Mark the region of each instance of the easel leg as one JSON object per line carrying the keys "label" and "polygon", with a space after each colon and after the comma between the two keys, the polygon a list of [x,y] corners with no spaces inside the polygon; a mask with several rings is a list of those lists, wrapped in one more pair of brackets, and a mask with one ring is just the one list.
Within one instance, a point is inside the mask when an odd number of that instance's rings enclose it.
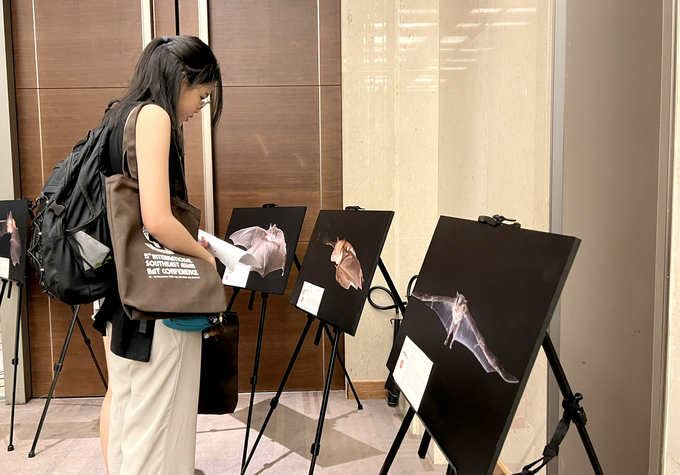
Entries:
{"label": "easel leg", "polygon": [[42,428],[59,376],[62,369],[67,350],[70,342],[77,319],[80,305],[76,305],[73,309],[73,317],[64,343],[59,361],[55,366],[55,374],[52,383],[44,408],[32,446],[28,456],[29,458],[33,458],[35,455],[35,450]]}
{"label": "easel leg", "polygon": [[[542,345],[563,397],[565,401],[570,402],[574,400],[575,396],[570,387],[556,351],[549,335],[547,333]],[[578,416],[571,419],[576,426],[589,459],[596,475],[604,475],[604,474],[585,426],[585,414],[581,408]]]}
{"label": "easel leg", "polygon": [[423,435],[419,448],[418,452],[419,458],[424,459],[425,459],[429,445],[431,441],[431,437],[430,433],[426,430]]}
{"label": "easel leg", "polygon": [[402,442],[415,415],[415,411],[410,405],[408,410],[404,417],[404,419],[390,449],[383,465],[378,475],[387,475]]}
{"label": "easel leg", "polygon": [[[363,408],[357,393],[354,387],[349,375],[347,371],[342,357],[338,350],[337,355],[338,360],[345,375],[347,381],[352,391],[358,406],[358,410],[362,410]],[[325,332],[331,342],[333,341],[332,335],[326,324],[322,322],[321,325],[323,325]]]}
{"label": "easel leg", "polygon": [[251,390],[247,421],[244,444],[241,467],[243,471],[245,464],[247,455],[249,438],[249,434],[251,426],[253,406],[259,368],[259,362],[261,350],[265,320],[268,297],[268,293],[262,293],[262,304],[260,320],[253,372],[250,382],[251,384]]}
{"label": "easel leg", "polygon": [[108,390],[107,382],[99,365],[93,350],[91,346],[91,340],[88,338],[86,333],[78,316],[76,316],[76,322],[78,326],[83,337],[85,343],[89,351],[102,381],[105,389]]}
{"label": "easel leg", "polygon": [[338,328],[334,328],[334,334],[333,343],[326,381],[323,396],[321,408],[317,425],[317,428],[315,440],[311,447],[311,452],[312,456],[309,475],[312,475],[314,471],[317,457],[320,450],[320,442],[322,434],[325,416],[326,411],[330,394],[333,373],[335,364],[335,360],[338,355],[338,349],[340,336],[341,332]]}
{"label": "easel leg", "polygon": [[296,360],[315,317],[310,314],[307,322],[296,347],[276,394],[270,403],[270,408],[248,457],[240,473],[244,474],[254,454],[269,421],[277,405],[286,383],[289,377]]}
{"label": "easel leg", "polygon": [[0,292],[0,306],[2,302],[2,301],[4,297],[5,290],[8,283],[8,281],[4,280],[2,280],[3,284],[1,289]]}
{"label": "easel leg", "polygon": [[[19,288],[16,323],[14,349],[14,356],[12,360],[13,370],[13,379],[12,400],[11,411],[10,434],[8,447],[8,451],[14,451],[13,440],[13,435],[15,415],[16,397],[17,373],[19,361],[19,343],[21,319],[22,297],[22,284],[17,284]],[[6,281],[3,285],[3,294],[5,286]],[[11,288],[11,282],[10,284],[10,290]]]}

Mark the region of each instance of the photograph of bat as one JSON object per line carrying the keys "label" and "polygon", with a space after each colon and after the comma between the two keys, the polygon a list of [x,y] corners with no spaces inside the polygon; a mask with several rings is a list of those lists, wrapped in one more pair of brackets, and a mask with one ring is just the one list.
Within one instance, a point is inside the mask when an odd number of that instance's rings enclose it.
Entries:
{"label": "photograph of bat", "polygon": [[488,348],[484,338],[478,329],[471,314],[464,296],[456,291],[456,297],[431,295],[415,292],[411,295],[421,301],[437,314],[447,333],[444,343],[451,349],[455,341],[460,342],[473,353],[487,373],[496,372],[508,383],[519,383],[518,379],[504,369],[496,357]]}
{"label": "photograph of bat", "polygon": [[19,230],[16,222],[10,210],[6,220],[0,220],[0,238],[4,237],[6,234],[10,234],[10,254],[12,265],[17,267],[20,263],[21,249],[21,242]]}
{"label": "photograph of bat", "polygon": [[235,245],[242,246],[252,255],[256,258],[259,264],[259,268],[252,268],[251,270],[258,273],[263,277],[270,273],[280,270],[283,276],[287,257],[286,245],[284,232],[274,224],[270,224],[269,228],[266,230],[261,227],[257,226],[250,227],[239,230],[231,234],[229,238]]}
{"label": "photograph of bat", "polygon": [[339,236],[335,242],[326,242],[326,244],[334,248],[329,259],[335,264],[336,271],[335,276],[335,281],[347,290],[351,287],[361,291],[364,279],[363,276],[362,268],[353,245],[345,239],[339,239]]}

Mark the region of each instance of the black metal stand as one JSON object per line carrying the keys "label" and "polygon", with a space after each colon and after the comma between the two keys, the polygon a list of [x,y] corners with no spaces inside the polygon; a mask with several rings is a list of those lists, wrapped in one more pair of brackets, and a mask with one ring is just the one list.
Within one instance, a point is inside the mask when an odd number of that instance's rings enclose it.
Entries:
{"label": "black metal stand", "polygon": [[[259,370],[259,365],[265,320],[266,316],[266,309],[268,297],[268,293],[262,293],[262,304],[260,320],[253,373],[250,381],[251,385],[251,390],[244,444],[241,467],[241,472],[244,473],[247,466],[266,426],[269,418],[265,422],[259,436],[256,440],[252,450],[251,457],[247,458],[250,429],[251,427],[253,405]],[[337,356],[347,380],[357,402],[359,410],[363,409],[352,382],[346,370],[344,363],[340,354],[337,351]],[[320,324],[314,344],[318,346],[322,331],[325,331],[332,343],[333,338],[329,329],[325,322],[320,321]],[[301,265],[296,255],[294,255],[294,263],[299,272]],[[280,389],[282,390],[289,375],[290,371],[287,371]],[[297,355],[297,350],[294,354],[289,367],[291,370]],[[239,289],[236,288],[229,305],[230,308]],[[305,338],[308,329],[302,334]],[[276,397],[276,402],[274,405],[278,404],[278,397]]]}
{"label": "black metal stand", "polygon": [[270,402],[270,408],[256,439],[249,455],[241,470],[241,474],[244,474],[251,460],[269,421],[274,411],[278,404],[281,395],[292,370],[294,363],[298,356],[304,342],[304,341],[315,318],[312,314],[308,314],[308,319],[286,370],[283,378],[275,395]]}
{"label": "black metal stand", "polygon": [[106,380],[91,347],[91,341],[87,336],[78,316],[80,305],[72,306],[73,315],[62,350],[59,361],[54,365],[55,374],[45,404],[32,446],[28,455],[29,459],[35,457],[35,451],[44,422],[48,410],[50,405],[59,376],[62,370],[67,350],[76,324],[77,324],[81,332],[95,364],[105,388],[108,389]]}
{"label": "black metal stand", "polygon": [[401,424],[401,425],[380,471],[378,475],[387,475],[402,442],[415,415],[415,411],[410,405]]}
{"label": "black metal stand", "polygon": [[[405,314],[406,307],[400,297],[395,285],[388,272],[381,258],[380,257],[378,264],[380,270],[386,282],[393,301],[398,311],[397,316],[393,320],[393,341],[396,339],[400,326],[402,320]],[[400,392],[399,388],[391,375],[389,375],[385,385],[387,393],[386,399],[389,406],[395,406],[397,405]],[[399,314],[401,315],[401,319],[399,318]]]}
{"label": "black metal stand", "polygon": [[262,305],[259,326],[254,365],[253,370],[253,374],[250,380],[251,385],[251,389],[246,428],[241,466],[242,471],[245,464],[248,448],[250,428],[251,428],[252,414],[258,374],[259,368],[259,363],[262,343],[268,297],[268,293],[262,293]]}
{"label": "black metal stand", "polygon": [[[569,422],[573,422],[577,428],[583,444],[594,471],[595,475],[604,475],[590,438],[585,427],[587,420],[584,409],[579,405],[583,397],[580,393],[573,394],[556,351],[548,334],[547,333],[542,345],[563,397],[563,406],[565,410],[565,414],[551,441],[543,452],[543,458],[525,467],[519,475],[532,475],[536,473],[557,455],[559,446],[564,437],[569,426]],[[414,409],[410,406],[382,467],[378,475],[387,475],[415,413]],[[418,454],[423,459],[432,436],[427,431],[424,435]],[[456,475],[457,471],[453,465],[449,465],[446,475]]]}
{"label": "black metal stand", "polygon": [[[315,341],[317,345],[324,330],[333,343],[322,401],[315,440],[311,447],[312,460],[309,473],[311,475],[314,471],[316,460],[320,450],[320,442],[330,391],[336,358],[339,361],[354,395],[359,410],[363,409],[357,394],[346,370],[344,363],[338,351],[341,332],[337,327],[333,327],[333,334],[331,338],[331,332],[326,322],[320,321]],[[277,391],[275,395],[270,402],[270,408],[251,450],[241,469],[241,474],[245,474],[248,466],[257,448],[272,415],[277,406],[293,367],[313,322],[317,318],[309,313],[308,319]]]}
{"label": "black metal stand", "polygon": [[[251,394],[243,456],[241,467],[241,475],[245,473],[271,417],[278,404],[281,395],[312,323],[317,318],[308,313],[308,320],[281,382],[276,394],[270,402],[270,408],[249,455],[246,457],[251,419],[255,386],[257,379],[257,370],[259,363],[259,355],[265,316],[265,309],[266,303],[265,294],[263,294],[263,309],[262,309],[256,354],[254,374],[251,380]],[[319,320],[319,326],[315,339],[315,345],[319,344],[322,334],[326,334],[333,344],[323,396],[315,440],[311,447],[312,458],[310,468],[309,475],[314,472],[316,461],[320,448],[320,442],[335,364],[336,357],[339,362],[356,401],[359,410],[363,409],[362,405],[338,349],[341,331],[337,327],[333,327],[333,335],[326,322]],[[399,302],[397,304],[403,316],[405,307],[398,297],[398,292],[382,260],[379,258],[379,267],[387,283],[390,290]],[[301,265],[296,255],[294,258],[295,267],[300,271]]]}
{"label": "black metal stand", "polygon": [[19,342],[21,318],[22,298],[22,292],[23,286],[20,282],[14,282],[3,279],[2,289],[0,292],[0,304],[1,306],[4,296],[6,288],[8,284],[7,293],[9,299],[11,292],[12,284],[16,283],[19,290],[16,318],[15,338],[14,349],[14,355],[12,360],[13,370],[12,402],[11,407],[11,413],[10,432],[9,443],[7,449],[9,451],[13,451],[14,447],[13,443],[16,397],[16,391],[17,375],[19,360]]}

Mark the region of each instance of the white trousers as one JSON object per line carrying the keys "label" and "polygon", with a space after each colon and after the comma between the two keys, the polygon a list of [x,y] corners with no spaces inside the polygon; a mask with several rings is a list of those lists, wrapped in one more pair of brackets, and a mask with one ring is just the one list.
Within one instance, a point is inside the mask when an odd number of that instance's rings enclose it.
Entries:
{"label": "white trousers", "polygon": [[110,353],[110,381],[112,393],[108,452],[110,475],[194,475],[195,461],[196,429],[202,340],[200,332],[186,332],[173,330],[156,321],[149,362],[132,361]]}

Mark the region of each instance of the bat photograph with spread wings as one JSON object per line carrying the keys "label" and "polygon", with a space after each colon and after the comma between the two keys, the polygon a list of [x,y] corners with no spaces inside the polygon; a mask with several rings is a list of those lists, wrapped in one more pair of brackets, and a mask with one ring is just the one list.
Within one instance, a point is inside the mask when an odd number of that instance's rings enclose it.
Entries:
{"label": "bat photograph with spread wings", "polygon": [[356,210],[321,210],[316,221],[298,278],[295,284],[290,302],[303,311],[307,311],[300,300],[305,283],[323,291],[315,316],[339,328],[345,333],[353,336],[357,329],[372,280],[377,268],[380,257],[394,213],[389,211]]}
{"label": "bat photograph with spread wings", "polygon": [[257,268],[253,267],[251,270],[257,272],[263,277],[272,272],[280,271],[283,276],[287,255],[285,237],[283,231],[277,228],[276,224],[271,224],[266,230],[258,226],[253,226],[237,231],[228,237],[235,245],[244,247],[246,251],[255,257],[259,264]]}
{"label": "bat photograph with spread wings", "polygon": [[[503,444],[512,428],[514,419],[559,297],[580,241],[573,237],[529,230],[511,226],[492,226],[476,221],[441,216],[425,256],[387,363],[390,372],[394,371],[407,338],[433,363],[416,413],[447,458],[461,474],[492,475]],[[522,468],[510,467],[513,472]]]}
{"label": "bat photograph with spread wings", "polygon": [[232,213],[225,239],[233,244],[242,248],[255,257],[258,262],[259,267],[252,267],[246,285],[247,289],[273,294],[284,294],[303,224],[306,211],[306,207],[283,207],[273,206],[256,208],[235,208]]}
{"label": "bat photograph with spread wings", "polygon": [[20,282],[25,282],[25,270],[28,228],[28,200],[13,200],[11,201],[0,201],[0,277]]}
{"label": "bat photograph with spread wings", "polygon": [[497,372],[507,383],[519,383],[518,379],[506,371],[492,352],[488,348],[484,338],[478,329],[468,307],[467,301],[463,295],[457,292],[455,297],[437,296],[413,292],[412,296],[424,303],[436,313],[447,332],[444,345],[451,349],[455,341],[459,342],[472,352],[487,373]]}

